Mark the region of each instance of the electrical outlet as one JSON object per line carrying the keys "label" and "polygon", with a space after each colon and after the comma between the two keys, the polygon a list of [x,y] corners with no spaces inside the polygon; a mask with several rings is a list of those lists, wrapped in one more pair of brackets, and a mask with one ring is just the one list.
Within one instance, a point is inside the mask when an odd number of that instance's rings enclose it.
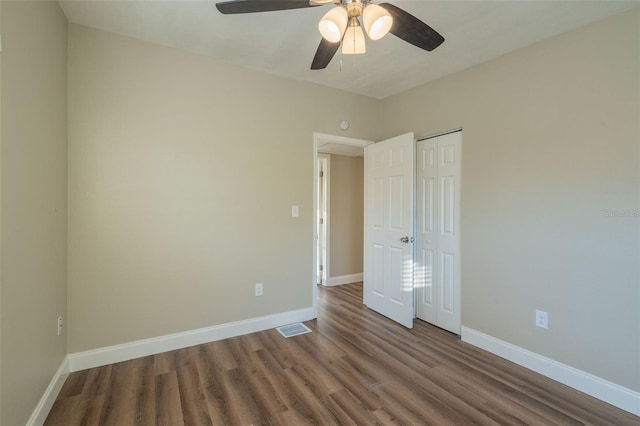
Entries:
{"label": "electrical outlet", "polygon": [[61,316],[57,318],[57,334],[59,337],[62,331],[63,325],[63,317]]}
{"label": "electrical outlet", "polygon": [[255,286],[255,296],[262,296],[263,294],[263,283],[256,283]]}
{"label": "electrical outlet", "polygon": [[536,326],[544,329],[548,329],[548,313],[544,311],[536,310],[535,313],[535,324]]}

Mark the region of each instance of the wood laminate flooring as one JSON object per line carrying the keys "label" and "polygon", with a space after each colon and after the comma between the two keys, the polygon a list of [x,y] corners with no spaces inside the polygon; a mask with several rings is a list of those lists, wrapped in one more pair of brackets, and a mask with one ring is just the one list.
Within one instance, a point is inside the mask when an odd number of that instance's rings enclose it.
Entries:
{"label": "wood laminate flooring", "polygon": [[324,424],[357,425],[392,424],[421,425],[583,425],[640,425],[640,418],[465,343],[457,336],[418,320],[410,331],[362,305],[362,283],[320,289],[319,319],[305,323],[314,332],[286,339],[274,329],[73,373],[66,381],[46,421],[46,425],[280,425]]}

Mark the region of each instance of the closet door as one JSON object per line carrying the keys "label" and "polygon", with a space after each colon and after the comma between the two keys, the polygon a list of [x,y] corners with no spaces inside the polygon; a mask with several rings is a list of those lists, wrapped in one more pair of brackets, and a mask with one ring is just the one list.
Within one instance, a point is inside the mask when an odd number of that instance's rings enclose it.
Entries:
{"label": "closet door", "polygon": [[416,201],[417,230],[416,251],[415,282],[417,293],[416,316],[426,321],[457,334],[460,333],[461,320],[460,303],[460,191],[461,149],[462,141],[461,132],[457,132],[417,142]]}

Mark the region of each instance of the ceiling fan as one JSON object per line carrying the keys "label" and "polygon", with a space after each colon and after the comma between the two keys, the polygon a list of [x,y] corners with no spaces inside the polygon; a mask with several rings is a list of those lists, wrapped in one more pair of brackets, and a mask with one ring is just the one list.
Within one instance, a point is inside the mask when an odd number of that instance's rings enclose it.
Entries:
{"label": "ceiling fan", "polygon": [[374,4],[371,0],[232,0],[217,3],[216,7],[222,14],[236,14],[275,11],[313,7],[329,4],[336,5],[321,18],[318,25],[322,38],[311,65],[312,70],[322,69],[326,68],[341,45],[343,54],[358,54],[365,53],[366,47],[363,26],[371,40],[378,40],[389,32],[407,42],[427,51],[432,51],[445,41],[439,33],[417,18],[405,11],[389,3]]}

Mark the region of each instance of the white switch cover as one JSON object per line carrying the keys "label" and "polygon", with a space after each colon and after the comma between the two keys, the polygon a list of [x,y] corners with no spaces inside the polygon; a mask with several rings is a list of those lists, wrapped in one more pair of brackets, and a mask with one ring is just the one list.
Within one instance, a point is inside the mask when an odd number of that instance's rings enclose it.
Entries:
{"label": "white switch cover", "polygon": [[291,216],[295,218],[298,217],[299,217],[299,206],[297,205],[292,205],[291,208]]}

